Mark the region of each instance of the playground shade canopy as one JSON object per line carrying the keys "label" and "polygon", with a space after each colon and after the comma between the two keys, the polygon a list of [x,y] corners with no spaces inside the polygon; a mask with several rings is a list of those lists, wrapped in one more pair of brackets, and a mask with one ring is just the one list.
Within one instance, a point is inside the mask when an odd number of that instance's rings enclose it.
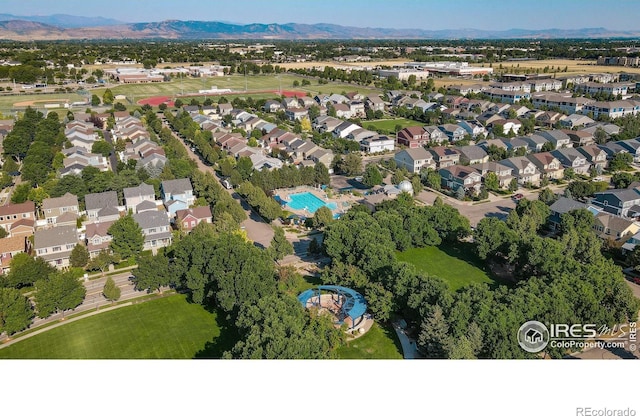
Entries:
{"label": "playground shade canopy", "polygon": [[330,285],[322,285],[315,288],[309,289],[301,293],[298,297],[298,299],[305,308],[309,300],[314,297],[320,295],[321,291],[328,291],[340,294],[344,296],[346,300],[343,309],[344,313],[350,317],[354,321],[365,314],[367,306],[364,296],[352,289],[340,286]]}

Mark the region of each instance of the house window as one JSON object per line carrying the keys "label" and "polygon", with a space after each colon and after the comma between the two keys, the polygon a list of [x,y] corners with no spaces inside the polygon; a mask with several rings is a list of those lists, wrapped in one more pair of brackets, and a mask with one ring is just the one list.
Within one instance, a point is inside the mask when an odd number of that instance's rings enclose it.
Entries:
{"label": "house window", "polygon": [[29,216],[29,214],[22,214],[22,218],[28,218]]}
{"label": "house window", "polygon": [[191,227],[195,227],[196,226],[196,222],[197,221],[193,220],[191,222]]}
{"label": "house window", "polygon": [[66,247],[67,250],[72,250],[75,246],[75,244],[67,244]]}
{"label": "house window", "polygon": [[61,247],[59,246],[55,246],[57,247],[53,247],[52,250],[53,252],[57,252],[61,251]]}
{"label": "house window", "polygon": [[158,232],[156,230],[156,228],[152,228],[150,229],[149,229],[148,233],[154,233]]}

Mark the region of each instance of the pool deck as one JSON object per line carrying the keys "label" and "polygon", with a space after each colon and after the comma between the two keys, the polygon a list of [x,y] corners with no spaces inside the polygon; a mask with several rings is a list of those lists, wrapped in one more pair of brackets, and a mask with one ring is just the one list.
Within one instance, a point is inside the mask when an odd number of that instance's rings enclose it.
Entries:
{"label": "pool deck", "polygon": [[[274,191],[274,195],[278,195],[283,200],[287,202],[291,201],[290,195],[308,192],[312,194],[327,204],[332,203],[336,203],[336,209],[332,210],[333,214],[342,214],[348,210],[353,202],[349,199],[342,195],[337,195],[333,198],[328,198],[326,193],[321,189],[308,186],[298,186],[300,187],[279,189]],[[314,215],[305,209],[294,209],[287,205],[283,208],[302,217],[311,217]],[[343,205],[345,201],[348,201],[348,206]]]}

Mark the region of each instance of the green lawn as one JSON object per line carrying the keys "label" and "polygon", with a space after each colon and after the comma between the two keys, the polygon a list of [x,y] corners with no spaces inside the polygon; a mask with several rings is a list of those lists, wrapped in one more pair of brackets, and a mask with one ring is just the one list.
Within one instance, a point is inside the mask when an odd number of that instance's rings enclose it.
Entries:
{"label": "green lawn", "polygon": [[397,253],[398,260],[410,263],[416,266],[417,269],[424,271],[431,275],[440,277],[448,282],[452,290],[457,290],[462,287],[471,283],[486,283],[493,285],[497,283],[491,276],[486,267],[473,251],[473,247],[469,244],[457,244],[459,245],[437,247],[431,246],[420,248],[415,248]]}
{"label": "green lawn", "polygon": [[[64,359],[148,359],[152,358],[169,359],[188,359],[198,357],[220,357],[223,351],[230,349],[235,341],[234,333],[227,330],[215,314],[205,310],[202,306],[188,303],[183,295],[175,295],[126,307],[79,320],[50,330],[28,339],[16,343],[0,350],[0,359],[36,359],[41,358]],[[221,331],[226,335],[220,338]]]}
{"label": "green lawn", "polygon": [[379,326],[376,322],[366,334],[359,338],[349,342],[346,346],[342,347],[337,351],[339,358],[344,359],[401,359],[403,358],[401,345],[393,329]]}
{"label": "green lawn", "polygon": [[389,119],[385,120],[365,121],[362,122],[364,128],[373,128],[382,129],[391,134],[395,133],[395,126],[398,125],[402,128],[413,126],[421,126],[425,124],[416,121],[403,118],[400,119]]}

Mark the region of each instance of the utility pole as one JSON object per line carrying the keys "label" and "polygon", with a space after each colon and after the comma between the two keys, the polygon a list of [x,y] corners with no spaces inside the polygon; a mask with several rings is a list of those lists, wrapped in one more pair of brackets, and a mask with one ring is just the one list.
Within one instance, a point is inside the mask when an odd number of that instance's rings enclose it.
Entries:
{"label": "utility pole", "polygon": [[246,68],[246,64],[245,62],[244,67],[245,84],[245,93],[248,89],[247,84],[247,75]]}

